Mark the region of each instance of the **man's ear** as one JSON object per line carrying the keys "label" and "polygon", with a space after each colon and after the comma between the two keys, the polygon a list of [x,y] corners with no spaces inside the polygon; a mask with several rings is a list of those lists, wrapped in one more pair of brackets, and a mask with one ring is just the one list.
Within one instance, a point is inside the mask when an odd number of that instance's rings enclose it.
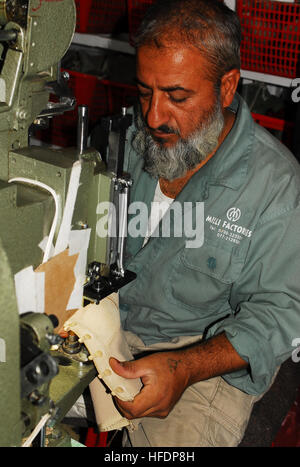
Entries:
{"label": "man's ear", "polygon": [[224,74],[221,80],[221,87],[220,89],[223,108],[229,107],[232,102],[239,82],[240,76],[240,70],[236,69],[233,69],[228,72]]}

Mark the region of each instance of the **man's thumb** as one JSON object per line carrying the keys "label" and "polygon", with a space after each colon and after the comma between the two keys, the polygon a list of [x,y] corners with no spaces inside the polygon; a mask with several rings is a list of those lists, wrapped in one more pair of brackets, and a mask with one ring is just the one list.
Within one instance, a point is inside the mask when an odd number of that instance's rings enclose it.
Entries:
{"label": "man's thumb", "polygon": [[135,361],[127,361],[121,362],[112,356],[109,360],[109,363],[113,371],[120,376],[125,377],[123,378],[133,379],[138,377]]}

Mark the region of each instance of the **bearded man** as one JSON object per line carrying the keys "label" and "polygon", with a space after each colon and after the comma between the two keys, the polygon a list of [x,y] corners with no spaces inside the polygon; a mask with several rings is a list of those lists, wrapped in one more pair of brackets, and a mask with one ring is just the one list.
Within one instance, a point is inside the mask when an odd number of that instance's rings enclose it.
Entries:
{"label": "bearded man", "polygon": [[280,366],[292,353],[292,343],[300,328],[300,271],[299,226],[300,174],[298,164],[289,151],[266,131],[254,123],[247,105],[236,92],[240,76],[240,27],[237,15],[218,0],[167,0],[157,2],[148,12],[136,38],[137,64],[137,84],[139,91],[139,107],[128,143],[127,156],[128,169],[133,179],[131,202],[140,201],[153,208],[149,219],[160,203],[166,203],[165,214],[175,201],[183,206],[190,202],[194,211],[198,203],[204,203],[204,225],[195,227],[204,229],[204,243],[195,247],[188,247],[184,229],[181,236],[175,235],[176,225],[170,220],[170,236],[159,235],[162,219],[157,226],[150,225],[144,236],[127,238],[127,267],[137,273],[137,279],[120,290],[120,313],[127,339],[137,359],[128,363],[110,359],[112,370],[126,378],[141,378],[144,387],[132,402],[115,401],[123,416],[139,421],[139,429],[128,433],[127,446],[237,446],[242,439],[254,402],[269,389]]}

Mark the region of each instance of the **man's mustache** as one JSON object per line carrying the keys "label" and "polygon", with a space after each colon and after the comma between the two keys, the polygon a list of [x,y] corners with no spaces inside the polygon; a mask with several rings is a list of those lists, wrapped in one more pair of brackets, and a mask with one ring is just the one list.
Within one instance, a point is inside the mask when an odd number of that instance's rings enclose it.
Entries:
{"label": "man's mustache", "polygon": [[150,132],[152,139],[158,143],[159,144],[164,144],[166,140],[163,136],[160,136],[160,133],[166,135],[176,135],[180,136],[180,135],[179,131],[172,128],[167,125],[164,124],[155,129],[148,127],[148,131]]}
{"label": "man's mustache", "polygon": [[179,131],[174,129],[173,128],[166,125],[162,125],[155,130],[161,132],[165,134],[172,134],[179,135]]}
{"label": "man's mustache", "polygon": [[169,134],[180,135],[179,131],[170,127],[167,125],[163,124],[157,128],[153,128],[149,127],[148,128],[150,132],[160,132],[164,134]]}

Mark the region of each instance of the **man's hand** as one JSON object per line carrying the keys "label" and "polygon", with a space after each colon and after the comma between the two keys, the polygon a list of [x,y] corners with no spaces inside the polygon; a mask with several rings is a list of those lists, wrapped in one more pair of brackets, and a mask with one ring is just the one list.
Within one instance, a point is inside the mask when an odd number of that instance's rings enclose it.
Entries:
{"label": "man's hand", "polygon": [[125,402],[115,398],[118,407],[125,417],[129,419],[147,417],[165,418],[172,409],[188,386],[197,382],[245,368],[249,364],[239,356],[224,333],[220,334],[202,342],[183,349],[165,352],[158,352],[134,361],[120,363],[114,358],[110,359],[111,368],[120,376],[131,379],[140,377],[144,386],[133,402]]}
{"label": "man's hand", "polygon": [[131,379],[140,377],[144,386],[141,391],[132,402],[125,402],[115,397],[116,403],[122,413],[127,419],[131,419],[149,416],[150,417],[165,418],[172,409],[181,396],[188,384],[188,375],[186,371],[186,367],[180,358],[180,351],[165,352],[155,353],[135,361],[119,363],[115,358],[110,358],[110,365],[114,372],[123,377]]}

